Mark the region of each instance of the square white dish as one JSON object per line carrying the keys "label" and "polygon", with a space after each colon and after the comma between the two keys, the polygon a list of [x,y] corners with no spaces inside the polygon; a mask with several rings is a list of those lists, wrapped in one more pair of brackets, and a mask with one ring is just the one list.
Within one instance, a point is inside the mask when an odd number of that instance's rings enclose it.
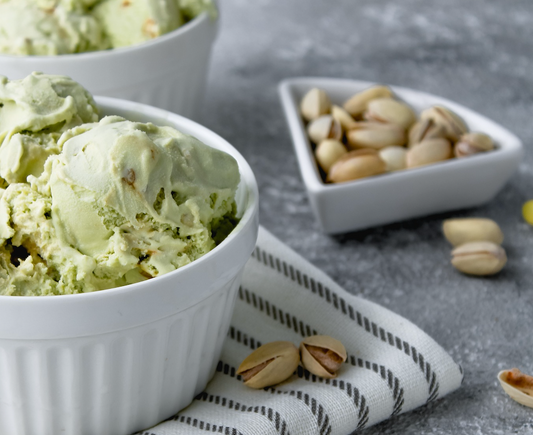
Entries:
{"label": "square white dish", "polygon": [[371,82],[342,79],[303,77],[287,79],[280,83],[279,90],[283,108],[290,130],[300,170],[313,210],[322,230],[331,234],[358,230],[437,213],[480,205],[491,200],[504,185],[516,169],[523,152],[521,141],[512,133],[497,123],[461,105],[440,97],[407,88],[390,86],[398,97],[413,107],[417,113],[433,105],[443,105],[461,116],[470,130],[484,132],[492,137],[497,146],[496,150],[461,159],[454,159],[426,166],[384,174],[339,184],[327,184],[322,181],[299,109],[299,103],[307,91],[316,86],[326,91],[333,104],[342,105],[350,96],[375,84]]}

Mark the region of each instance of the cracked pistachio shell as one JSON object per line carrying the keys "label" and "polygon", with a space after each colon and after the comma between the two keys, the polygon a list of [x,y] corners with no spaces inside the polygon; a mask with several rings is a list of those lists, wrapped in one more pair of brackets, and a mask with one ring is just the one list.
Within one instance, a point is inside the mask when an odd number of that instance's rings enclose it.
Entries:
{"label": "cracked pistachio shell", "polygon": [[469,242],[458,247],[453,250],[451,264],[460,271],[467,274],[482,276],[496,274],[503,268],[507,261],[505,250],[500,246],[491,242]]}
{"label": "cracked pistachio shell", "polygon": [[459,137],[468,132],[468,128],[462,119],[456,114],[450,110],[441,106],[434,106],[423,111],[420,116],[421,120],[432,119],[437,124],[441,125],[445,131],[445,136],[453,142],[457,141]]}
{"label": "cracked pistachio shell", "polygon": [[457,219],[448,219],[443,222],[443,232],[446,239],[454,246],[458,246],[470,242],[483,241],[492,242],[496,244],[501,244],[504,239],[503,233],[497,223],[491,219],[483,218],[459,218]]}
{"label": "cracked pistachio shell", "polygon": [[344,182],[358,179],[380,174],[385,172],[385,164],[376,151],[369,149],[362,149],[364,150],[350,151],[335,162],[328,173],[327,181],[335,183]]}
{"label": "cracked pistachio shell", "polygon": [[497,377],[503,389],[512,399],[521,404],[528,407],[533,408],[533,377],[522,373],[516,368],[509,370],[500,371]]}
{"label": "cracked pistachio shell", "polygon": [[333,139],[327,139],[320,142],[315,151],[315,156],[321,168],[322,168],[327,174],[333,164],[340,158],[348,152],[346,148],[340,141]]}
{"label": "cracked pistachio shell", "polygon": [[379,85],[367,89],[356,94],[351,97],[344,103],[343,107],[351,116],[355,118],[360,117],[364,113],[367,108],[368,103],[372,100],[377,98],[388,97],[392,97],[393,95],[391,89],[385,86],[379,86]]}
{"label": "cracked pistachio shell", "polygon": [[359,123],[346,133],[348,145],[351,149],[369,148],[379,150],[379,149],[394,145],[399,146],[403,145],[405,141],[405,133],[403,129],[393,124],[387,124],[372,122],[357,122]]}
{"label": "cracked pistachio shell", "polygon": [[428,139],[416,145],[408,150],[406,157],[406,163],[408,168],[418,167],[446,160],[452,157],[452,148],[450,143],[448,140],[441,138],[437,138],[433,139]]}
{"label": "cracked pistachio shell", "polygon": [[409,148],[427,139],[440,138],[445,138],[445,129],[441,125],[437,124],[431,119],[424,119],[426,120],[421,120],[412,125],[409,131],[408,138],[408,144]]}
{"label": "cracked pistachio shell", "polygon": [[331,108],[331,103],[329,98],[327,94],[324,90],[317,88],[313,88],[305,94],[301,101],[300,106],[300,110],[303,117],[306,121],[311,121],[321,116],[329,113]]}
{"label": "cracked pistachio shell", "polygon": [[348,130],[356,126],[358,124],[349,113],[339,106],[333,105],[331,109],[331,114],[341,125],[344,131]]}
{"label": "cracked pistachio shell", "polygon": [[237,374],[242,376],[245,384],[249,387],[258,389],[277,384],[282,382],[291,376],[298,367],[300,359],[298,350],[293,343],[285,341],[276,341],[263,345],[246,357],[237,370]]}
{"label": "cracked pistachio shell", "polygon": [[380,150],[379,155],[386,165],[386,172],[401,170],[406,168],[406,157],[407,151],[404,147],[396,146],[390,146]]}
{"label": "cracked pistachio shell", "polygon": [[330,115],[324,115],[314,120],[308,125],[307,130],[309,137],[313,142],[317,144],[321,142],[325,139],[333,139],[340,140],[342,137],[342,129],[340,123]]}
{"label": "cracked pistachio shell", "polygon": [[461,136],[457,142],[454,147],[454,153],[456,157],[460,158],[465,157],[482,152],[490,151],[494,149],[494,143],[491,138],[491,137],[483,133],[475,132],[471,132],[465,134]]}
{"label": "cracked pistachio shell", "polygon": [[323,335],[315,335],[307,338],[301,342],[300,349],[302,365],[310,372],[318,376],[325,378],[335,378],[338,371],[347,357],[346,349],[340,341],[329,336]]}
{"label": "cracked pistachio shell", "polygon": [[404,129],[408,129],[416,120],[416,116],[413,110],[406,104],[392,98],[379,98],[370,101],[367,106],[367,109],[364,115],[364,118],[369,121],[395,124]]}

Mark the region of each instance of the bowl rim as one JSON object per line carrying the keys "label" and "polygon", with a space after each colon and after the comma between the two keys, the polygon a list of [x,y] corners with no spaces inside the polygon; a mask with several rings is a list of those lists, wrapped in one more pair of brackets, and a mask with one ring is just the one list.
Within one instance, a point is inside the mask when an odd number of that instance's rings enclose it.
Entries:
{"label": "bowl rim", "polygon": [[[331,192],[344,192],[355,189],[363,189],[369,184],[393,182],[401,178],[418,177],[428,172],[445,171],[451,166],[456,167],[468,167],[473,163],[471,159],[453,159],[430,165],[382,174],[375,176],[343,183],[333,184],[327,184],[322,181],[316,160],[313,156],[310,142],[305,132],[305,127],[299,112],[299,103],[296,99],[295,93],[297,87],[317,87],[328,88],[345,86],[350,87],[354,86],[363,89],[377,84],[376,82],[338,78],[314,77],[302,77],[286,78],[279,83],[278,89],[287,122],[288,122],[293,144],[301,174],[308,191],[318,195],[326,195]],[[404,94],[435,100],[442,104],[471,118],[490,123],[510,140],[499,144],[499,148],[490,152],[474,156],[475,161],[482,164],[488,160],[499,159],[502,154],[523,153],[523,145],[518,137],[500,124],[469,108],[446,98],[430,93],[411,88],[387,84],[400,97]]]}
{"label": "bowl rim", "polygon": [[[219,20],[217,11],[217,17],[211,17],[207,10],[203,12],[174,30],[159,36],[153,39],[129,46],[83,52],[79,53],[71,53],[47,56],[45,55],[16,55],[0,53],[0,61],[5,62],[14,62],[12,63],[23,62],[28,63],[37,62],[47,64],[72,61],[73,59],[90,61],[97,57],[103,57],[104,59],[110,56],[124,56],[137,51],[151,50],[153,46],[161,45],[178,38],[185,33],[189,33],[209,20],[212,20],[214,25]],[[214,2],[215,6],[218,12],[218,5]]]}
{"label": "bowl rim", "polygon": [[[258,204],[259,198],[257,182],[250,166],[239,151],[218,134],[198,123],[175,113],[148,105],[131,101],[110,97],[94,96],[98,108],[106,110],[125,110],[140,116],[156,117],[173,124],[176,123],[181,128],[188,131],[194,131],[200,136],[209,138],[209,142],[213,141],[220,145],[217,149],[221,149],[235,158],[239,166],[242,185],[247,194],[243,212],[239,222],[232,232],[217,246],[201,257],[182,267],[155,278],[161,287],[165,281],[174,280],[176,275],[188,273],[208,262],[214,256],[218,255],[224,248],[234,244],[241,234],[255,224],[258,212]],[[0,295],[1,304],[41,304],[56,303],[60,300],[66,302],[96,299],[114,298],[124,293],[144,292],[148,284],[154,280],[148,280],[113,288],[84,293],[43,296],[22,296]]]}

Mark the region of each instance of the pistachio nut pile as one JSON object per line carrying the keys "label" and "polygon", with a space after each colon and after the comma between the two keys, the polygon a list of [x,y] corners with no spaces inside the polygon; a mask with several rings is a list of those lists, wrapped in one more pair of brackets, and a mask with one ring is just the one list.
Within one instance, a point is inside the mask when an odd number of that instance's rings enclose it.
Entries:
{"label": "pistachio nut pile", "polygon": [[300,364],[311,373],[324,378],[334,378],[347,356],[345,348],[340,341],[326,335],[317,335],[308,337],[301,342],[299,350],[292,342],[284,341],[277,341],[268,343],[258,348],[243,360],[236,373],[241,376],[246,386],[257,389],[263,388],[281,383],[290,377]]}
{"label": "pistachio nut pile", "polygon": [[504,237],[500,228],[497,223],[490,219],[482,218],[462,218],[445,220],[443,224],[443,232],[446,238],[454,247],[451,254],[452,258],[451,261],[452,265],[462,272],[468,274],[481,276],[497,274],[503,268],[507,261],[505,250],[501,246]]}
{"label": "pistachio nut pile", "polygon": [[307,92],[301,101],[300,108],[301,114],[307,125],[307,133],[314,146],[315,157],[324,174],[324,181],[334,183],[344,182],[384,173],[422,166],[457,157],[462,158],[494,149],[494,143],[487,134],[469,131],[465,123],[457,114],[442,106],[433,106],[423,111],[418,118],[411,107],[394,97],[392,90],[386,86],[378,85],[351,96],[341,107],[333,104],[325,91],[316,87]]}

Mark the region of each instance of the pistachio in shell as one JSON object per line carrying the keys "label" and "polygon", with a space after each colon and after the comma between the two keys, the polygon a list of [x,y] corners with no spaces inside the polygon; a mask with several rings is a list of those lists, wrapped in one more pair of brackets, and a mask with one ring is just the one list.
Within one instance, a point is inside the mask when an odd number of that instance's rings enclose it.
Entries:
{"label": "pistachio in shell", "polygon": [[493,220],[486,218],[456,218],[444,220],[442,228],[445,238],[454,246],[459,246],[469,242],[484,241],[492,242],[496,244],[501,244],[504,239],[503,233],[498,224]]}
{"label": "pistachio in shell", "polygon": [[422,166],[446,160],[452,157],[452,148],[450,143],[447,139],[439,138],[427,139],[411,148],[407,151],[406,159],[407,167],[410,168]]}
{"label": "pistachio in shell", "polygon": [[298,349],[293,343],[286,341],[276,341],[265,344],[257,349],[245,358],[237,370],[237,374],[242,376],[246,386],[257,389],[263,388],[280,383],[290,377],[297,368],[300,360]]}
{"label": "pistachio in shell", "polygon": [[334,104],[331,109],[331,114],[341,125],[344,131],[348,130],[355,127],[357,123],[349,113],[341,107]]}
{"label": "pistachio in shell", "polygon": [[378,98],[387,97],[392,97],[393,93],[391,89],[386,86],[378,85],[364,90],[356,94],[351,97],[344,103],[343,107],[352,117],[356,118],[360,117],[364,113],[367,108],[368,103],[374,99]]}
{"label": "pistachio in shell", "polygon": [[406,104],[392,98],[377,98],[369,102],[364,117],[367,121],[387,123],[397,125],[403,129],[408,129],[416,120],[416,116],[413,110]]}
{"label": "pistachio in shell", "polygon": [[421,120],[432,119],[435,123],[440,125],[444,128],[445,136],[453,142],[457,141],[462,135],[468,132],[468,128],[463,120],[454,112],[442,106],[433,106],[423,111],[420,116]]}
{"label": "pistachio in shell", "polygon": [[404,147],[396,146],[390,146],[380,150],[379,155],[386,165],[386,171],[390,172],[393,171],[401,170],[406,168],[406,157],[407,151]]}
{"label": "pistachio in shell", "polygon": [[466,274],[481,276],[486,276],[495,274],[501,271],[507,261],[505,250],[500,246],[491,242],[469,242],[454,249],[451,254],[452,256],[451,262],[454,267],[460,271]]}
{"label": "pistachio in shell", "polygon": [[385,172],[385,164],[376,151],[369,149],[363,149],[361,150],[351,151],[344,155],[332,165],[327,177],[327,181],[335,183],[345,182],[380,174]]}
{"label": "pistachio in shell", "polygon": [[437,124],[433,119],[423,119],[425,120],[420,120],[413,124],[410,129],[408,135],[408,147],[410,148],[419,143],[427,139],[441,138],[445,137],[445,130],[442,125]]}
{"label": "pistachio in shell", "polygon": [[470,132],[462,135],[454,146],[454,153],[457,158],[461,158],[484,152],[493,150],[495,148],[494,143],[491,137],[486,134],[477,132]]}
{"label": "pistachio in shell", "polygon": [[396,125],[392,124],[369,122],[358,122],[355,126],[346,133],[347,142],[349,147],[353,149],[369,148],[377,150],[390,146],[401,146],[405,141],[405,134],[404,130]]}
{"label": "pistachio in shell", "polygon": [[300,343],[300,349],[302,365],[310,372],[318,376],[325,378],[335,378],[338,371],[347,357],[346,349],[342,343],[338,340],[329,336],[323,335],[316,335],[308,337]]}
{"label": "pistachio in shell", "polygon": [[321,168],[322,168],[327,174],[333,164],[340,158],[348,152],[346,148],[340,141],[333,139],[325,139],[318,145],[315,151],[315,156]]}
{"label": "pistachio in shell", "polygon": [[307,131],[310,139],[316,144],[318,144],[322,141],[326,139],[333,139],[340,140],[342,137],[342,128],[339,122],[334,118],[330,115],[322,115],[309,123],[307,127]]}
{"label": "pistachio in shell", "polygon": [[533,377],[522,373],[517,367],[512,369],[499,372],[498,379],[503,389],[512,399],[521,404],[528,407],[533,408]]}
{"label": "pistachio in shell", "polygon": [[321,89],[317,88],[313,88],[307,92],[302,99],[300,105],[300,110],[303,117],[306,121],[311,121],[321,116],[329,113],[331,108],[331,103],[329,97],[325,91]]}

